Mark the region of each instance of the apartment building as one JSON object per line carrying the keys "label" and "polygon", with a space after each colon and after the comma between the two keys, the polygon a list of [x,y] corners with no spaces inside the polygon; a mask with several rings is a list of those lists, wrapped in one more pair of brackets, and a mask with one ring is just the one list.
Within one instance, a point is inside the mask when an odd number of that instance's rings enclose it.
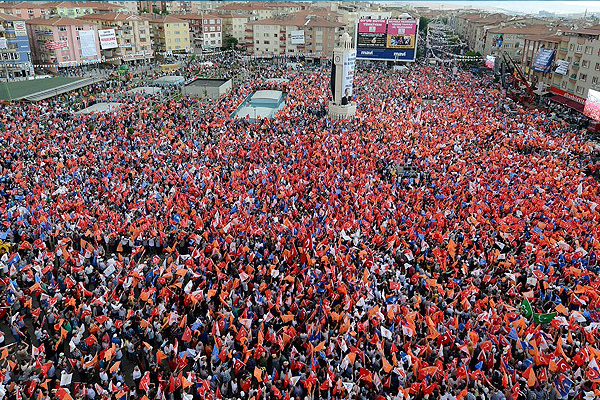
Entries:
{"label": "apartment building", "polygon": [[189,25],[190,43],[194,49],[198,50],[219,49],[222,45],[222,41],[223,23],[222,16],[218,14],[204,14],[191,13],[187,14],[174,14],[171,16],[187,21]]}
{"label": "apartment building", "polygon": [[584,29],[570,30],[564,31],[559,44],[555,60],[565,61],[568,63],[567,70],[565,74],[554,72],[552,75],[551,91],[562,95],[576,101],[581,104],[585,102],[590,88],[596,88],[600,87],[600,26],[595,26]]}
{"label": "apartment building", "polygon": [[120,1],[110,0],[106,2],[115,5],[120,6],[123,11],[128,13],[135,14],[139,14],[139,1]]}
{"label": "apartment building", "polygon": [[169,54],[178,53],[185,53],[191,51],[191,47],[189,31],[189,23],[185,20],[168,15],[154,18],[150,20],[151,36],[154,46],[154,52],[160,54],[165,53]]}
{"label": "apartment building", "polygon": [[504,53],[508,54],[516,63],[520,63],[524,55],[525,41],[525,37],[529,35],[540,35],[545,36],[550,35],[556,32],[555,28],[540,24],[538,25],[530,25],[520,22],[514,22],[509,26],[487,29],[483,47],[480,51],[483,55],[500,55]]}
{"label": "apartment building", "polygon": [[560,44],[563,38],[561,32],[557,31],[556,33],[548,35],[528,35],[524,36],[523,54],[521,61],[522,70],[527,79],[533,86],[537,93],[541,95],[547,92],[552,87],[552,70],[549,72],[538,71],[532,68],[534,59],[541,49],[551,49],[555,50],[555,58],[559,48]]}
{"label": "apartment building", "polygon": [[101,58],[97,24],[87,21],[65,17],[56,16],[45,19],[33,19],[26,21],[32,52],[32,57],[34,64],[48,64],[53,65],[52,70],[60,68],[100,62]]}
{"label": "apartment building", "polygon": [[141,13],[159,14],[160,13],[167,14],[171,14],[173,11],[172,7],[173,1],[155,0],[149,0],[147,1],[139,1],[138,7]]}
{"label": "apartment building", "polygon": [[121,12],[127,11],[126,7],[113,4],[107,2],[91,1],[58,1],[56,2],[43,3],[42,5],[46,10],[46,14],[52,16],[58,16],[71,18],[75,18],[90,14],[98,13]]}
{"label": "apartment building", "polygon": [[[246,40],[249,46],[247,50],[254,55],[263,56],[285,55],[289,56],[308,55],[323,58],[331,56],[335,42],[345,27],[342,23],[329,20],[305,11],[285,16],[248,22],[246,32]],[[292,34],[295,35],[292,41]]]}
{"label": "apartment building", "polygon": [[0,4],[0,12],[22,18],[23,19],[41,18],[45,17],[49,12],[49,10],[41,4],[23,1],[15,4]]}
{"label": "apartment building", "polygon": [[150,21],[146,18],[136,15],[128,13],[109,13],[105,14],[93,14],[80,17],[80,19],[97,24],[99,30],[113,29],[115,32],[117,47],[112,48],[100,49],[104,59],[119,58],[114,62],[141,60],[149,59],[153,57],[152,45],[150,35]]}
{"label": "apartment building", "polygon": [[250,21],[250,17],[246,15],[230,13],[231,14],[220,14],[222,19],[223,37],[233,37],[239,41],[237,42],[241,44],[245,43],[245,38],[246,24]]}
{"label": "apartment building", "polygon": [[250,21],[261,20],[271,18],[275,16],[276,12],[269,6],[269,2],[249,2],[245,3],[230,3],[214,8],[215,13],[222,14],[235,14],[248,16]]}
{"label": "apartment building", "polygon": [[31,53],[28,35],[26,27],[25,19],[12,15],[0,13],[0,76],[5,78],[20,77],[24,77],[33,75],[33,67],[31,61]]}

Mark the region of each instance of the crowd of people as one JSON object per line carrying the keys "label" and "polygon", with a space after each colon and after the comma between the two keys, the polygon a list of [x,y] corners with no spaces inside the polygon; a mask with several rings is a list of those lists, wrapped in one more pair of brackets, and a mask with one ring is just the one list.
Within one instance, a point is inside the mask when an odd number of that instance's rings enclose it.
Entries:
{"label": "crowd of people", "polygon": [[[0,211],[3,223],[0,239],[11,247],[0,259],[0,399],[105,399],[380,400],[436,399],[450,400],[592,399],[600,397],[599,303],[600,195],[597,179],[584,173],[596,145],[561,121],[550,120],[543,111],[515,106],[515,116],[497,106],[503,97],[498,84],[470,72],[415,65],[406,73],[359,65],[355,75],[356,119],[339,121],[324,116],[329,94],[329,71],[321,68],[291,69],[262,60],[239,61],[235,53],[214,56],[212,67],[186,66],[197,73],[219,67],[236,78],[235,88],[215,104],[181,96],[154,102],[151,96],[134,96],[117,112],[93,115],[72,113],[100,93],[107,99],[127,86],[106,90],[103,84],[44,102],[0,105]],[[274,118],[252,121],[230,117],[238,105],[269,78],[288,79],[286,105]]]}

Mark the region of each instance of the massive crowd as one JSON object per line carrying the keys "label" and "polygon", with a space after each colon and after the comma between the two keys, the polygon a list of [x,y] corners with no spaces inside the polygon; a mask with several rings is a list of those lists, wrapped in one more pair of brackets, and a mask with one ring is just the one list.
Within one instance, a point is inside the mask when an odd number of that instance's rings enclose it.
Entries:
{"label": "massive crowd", "polygon": [[[213,66],[239,74],[235,89],[215,104],[177,96],[158,102],[142,95],[131,99],[116,113],[74,116],[73,112],[99,93],[107,99],[127,86],[107,90],[102,85],[45,102],[0,105],[1,217],[0,239],[13,246],[1,259],[0,399],[160,399],[310,399],[409,400],[591,399],[600,397],[598,286],[600,238],[598,181],[584,173],[595,145],[560,121],[549,120],[544,112],[515,106],[516,115],[503,112],[500,88],[487,78],[460,71],[453,75],[441,67],[413,66],[408,73],[359,67],[354,81],[358,112],[354,120],[336,121],[322,116],[329,97],[329,74],[324,68],[294,70],[260,61],[238,62],[234,55],[224,55]],[[230,115],[250,92],[265,85],[265,77],[288,78],[286,107],[274,118],[250,122]]]}

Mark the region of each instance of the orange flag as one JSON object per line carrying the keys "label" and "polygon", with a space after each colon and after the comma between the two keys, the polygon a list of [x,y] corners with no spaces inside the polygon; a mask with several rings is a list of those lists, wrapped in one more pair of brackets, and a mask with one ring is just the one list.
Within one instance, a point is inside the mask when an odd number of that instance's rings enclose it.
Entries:
{"label": "orange flag", "polygon": [[281,318],[283,322],[287,322],[293,320],[295,316],[292,314],[288,314],[286,315],[282,315]]}
{"label": "orange flag", "polygon": [[118,370],[120,366],[120,361],[117,361],[109,370],[110,372],[114,372]]}
{"label": "orange flag", "polygon": [[157,352],[156,357],[157,355],[157,363],[160,364],[163,360],[167,358],[167,357],[164,352],[163,352],[159,349]]}
{"label": "orange flag", "polygon": [[257,367],[255,367],[253,376],[256,377],[259,382],[262,380],[262,370]]}
{"label": "orange flag", "polygon": [[314,352],[317,352],[322,350],[325,346],[325,340],[321,342],[315,347],[314,348]]}
{"label": "orange flag", "polygon": [[383,368],[386,373],[389,373],[393,368],[391,364],[389,363],[385,357],[383,357],[382,360],[383,364]]}

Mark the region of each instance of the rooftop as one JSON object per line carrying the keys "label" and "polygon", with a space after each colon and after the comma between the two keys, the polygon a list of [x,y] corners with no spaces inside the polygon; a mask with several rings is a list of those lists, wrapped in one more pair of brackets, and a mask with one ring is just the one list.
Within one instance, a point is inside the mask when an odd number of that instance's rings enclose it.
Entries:
{"label": "rooftop", "polygon": [[0,13],[0,21],[11,21],[20,20],[24,20],[24,18],[18,16],[10,15],[11,14]]}
{"label": "rooftop", "polygon": [[79,19],[82,19],[94,21],[98,20],[105,21],[142,21],[147,20],[140,16],[134,14],[128,13],[124,13],[116,12],[118,13],[111,12],[113,13],[95,14],[90,14],[83,16],[79,17]]}
{"label": "rooftop", "polygon": [[522,35],[531,34],[535,34],[540,35],[544,34],[547,35],[555,32],[557,29],[546,27],[545,25],[539,25],[518,26],[507,26],[499,28],[494,28],[487,31],[491,33],[524,34]]}
{"label": "rooftop", "polygon": [[150,18],[150,22],[155,23],[188,23],[185,20],[175,17],[171,15],[167,15],[163,16]]}
{"label": "rooftop", "polygon": [[344,26],[344,24],[339,22],[329,20],[321,16],[308,13],[305,11],[283,16],[248,22],[248,25],[276,25],[293,26],[316,27],[335,28]]}
{"label": "rooftop", "polygon": [[96,24],[90,21],[86,21],[79,19],[64,17],[55,16],[50,18],[36,18],[28,20],[27,23],[29,25],[38,25],[49,26],[47,25],[56,26],[79,25],[94,25]]}
{"label": "rooftop", "polygon": [[230,80],[226,79],[214,79],[202,78],[198,78],[185,85],[186,86],[212,87],[219,87]]}

